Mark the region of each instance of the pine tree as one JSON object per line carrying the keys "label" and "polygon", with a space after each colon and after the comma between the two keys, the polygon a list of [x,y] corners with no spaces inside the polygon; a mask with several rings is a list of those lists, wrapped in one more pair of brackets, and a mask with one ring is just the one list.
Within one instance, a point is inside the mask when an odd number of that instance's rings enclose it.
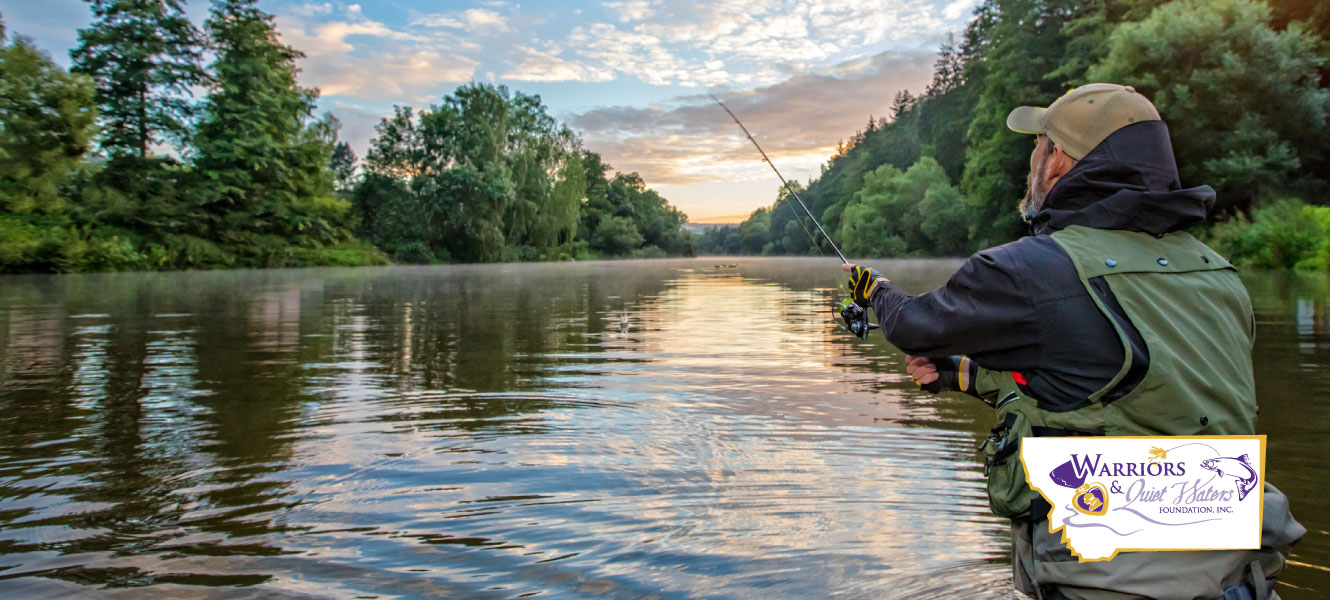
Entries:
{"label": "pine tree", "polygon": [[96,22],[79,32],[81,44],[71,52],[74,71],[92,76],[97,88],[96,100],[101,110],[102,130],[99,146],[113,158],[131,157],[143,161],[149,158],[155,144],[180,140],[185,137],[191,112],[191,103],[187,96],[191,87],[205,81],[205,74],[200,65],[200,34],[185,15],[180,0],[90,0]]}
{"label": "pine tree", "polygon": [[907,112],[912,109],[918,99],[910,93],[906,88],[897,92],[893,100],[891,108],[893,121],[900,121]]}
{"label": "pine tree", "polygon": [[335,176],[336,188],[340,193],[348,191],[354,186],[354,175],[358,160],[357,156],[349,144],[345,142],[338,142],[333,149],[330,165]]}
{"label": "pine tree", "polygon": [[[332,197],[333,178],[329,167],[335,124],[312,120],[317,91],[298,86],[296,60],[304,55],[279,41],[272,16],[256,8],[256,0],[222,0],[216,3],[206,25],[216,57],[211,67],[215,81],[206,100],[194,139],[196,172],[204,179],[196,195],[213,222],[217,235],[226,241],[248,245],[257,243],[252,234],[311,235],[330,242],[337,237],[338,207]],[[307,209],[319,209],[323,214],[311,214]]]}

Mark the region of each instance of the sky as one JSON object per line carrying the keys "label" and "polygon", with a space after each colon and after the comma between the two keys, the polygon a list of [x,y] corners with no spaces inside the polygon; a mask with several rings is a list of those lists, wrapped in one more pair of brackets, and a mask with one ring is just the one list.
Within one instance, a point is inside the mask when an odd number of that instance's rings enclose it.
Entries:
{"label": "sky", "polygon": [[[260,1],[260,8],[275,15],[282,41],[302,51],[300,84],[320,89],[319,111],[333,113],[343,124],[340,134],[363,157],[378,121],[397,105],[427,107],[469,81],[503,84],[511,90],[540,95],[551,114],[581,134],[584,146],[599,153],[617,172],[638,172],[648,184],[694,219],[743,214],[774,202],[779,182],[727,115],[707,97],[715,93],[738,114],[787,179],[804,181],[817,176],[838,143],[866,125],[870,116],[885,116],[897,91],[922,92],[929,81],[938,48],[966,25],[978,0],[649,0],[516,2],[496,0],[313,2],[298,0]],[[7,32],[28,36],[64,66],[82,28],[93,19],[87,4],[79,0],[0,0]],[[185,5],[192,19],[201,26],[209,4],[196,0]]]}

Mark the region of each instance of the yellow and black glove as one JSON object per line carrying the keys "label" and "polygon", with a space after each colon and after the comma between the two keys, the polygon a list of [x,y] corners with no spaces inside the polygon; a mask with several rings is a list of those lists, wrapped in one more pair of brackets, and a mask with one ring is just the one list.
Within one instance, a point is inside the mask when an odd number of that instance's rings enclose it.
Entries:
{"label": "yellow and black glove", "polygon": [[873,268],[860,265],[851,265],[848,285],[851,291],[851,297],[855,303],[862,307],[869,307],[871,297],[879,285],[890,284],[890,281]]}

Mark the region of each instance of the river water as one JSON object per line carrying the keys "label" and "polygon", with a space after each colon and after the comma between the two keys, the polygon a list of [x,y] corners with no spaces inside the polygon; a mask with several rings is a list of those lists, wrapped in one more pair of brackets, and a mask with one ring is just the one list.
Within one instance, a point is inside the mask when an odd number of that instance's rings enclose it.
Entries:
{"label": "river water", "polygon": [[[902,355],[876,337],[865,343],[835,329],[829,309],[841,274],[832,260],[729,258],[546,264],[8,277],[0,279],[0,597],[515,598],[1012,597],[1005,522],[988,514],[977,447],[992,410],[965,397],[934,397],[918,391],[902,372]],[[1270,480],[1290,494],[1296,514],[1309,530],[1278,590],[1287,599],[1330,595],[1330,503],[1322,477],[1330,428],[1330,345],[1327,279],[1254,273],[1246,276],[1258,311],[1257,381]],[[877,261],[877,265],[912,292],[944,282],[957,261]]]}

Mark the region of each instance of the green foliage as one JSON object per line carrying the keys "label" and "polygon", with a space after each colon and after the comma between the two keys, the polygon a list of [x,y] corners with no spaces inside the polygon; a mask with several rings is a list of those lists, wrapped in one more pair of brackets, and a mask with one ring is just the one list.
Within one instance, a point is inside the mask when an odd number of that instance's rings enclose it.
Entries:
{"label": "green foliage", "polygon": [[651,189],[634,173],[607,178],[608,168],[597,154],[582,149],[575,135],[550,117],[538,96],[509,92],[506,87],[473,82],[457,89],[440,104],[418,112],[408,107],[397,107],[393,115],[381,121],[364,163],[365,176],[350,194],[360,220],[358,234],[382,247],[396,260],[407,262],[526,260],[627,256],[650,245],[645,254],[692,254],[692,238],[680,229],[686,217]]}
{"label": "green foliage", "polygon": [[959,193],[951,184],[944,170],[933,158],[925,157],[903,173],[891,165],[885,165],[865,177],[863,188],[845,210],[839,234],[843,253],[858,256],[951,255],[961,253],[969,240],[965,204]]}
{"label": "green foliage", "polygon": [[1249,0],[1181,0],[1160,6],[1141,22],[1122,24],[1109,37],[1109,51],[1103,62],[1089,72],[1088,79],[1117,81],[1135,86],[1151,98],[1169,123],[1182,181],[1213,184],[1223,202],[1246,208],[1266,194],[1281,195],[1293,191],[1323,195],[1326,183],[1299,169],[1305,162],[1318,163],[1325,158],[1327,112],[1330,108],[1330,91],[1319,87],[1318,68],[1322,66],[1317,39],[1296,26],[1279,32],[1271,28],[1271,9],[1265,4]]}
{"label": "green foliage", "polygon": [[149,158],[153,144],[178,140],[187,136],[191,107],[187,97],[190,87],[204,82],[206,76],[199,64],[203,39],[188,19],[179,0],[90,0],[96,22],[79,32],[80,45],[72,53],[75,72],[86,74],[95,81],[102,122],[101,148],[113,157],[135,158],[122,163],[130,167]]}
{"label": "green foliage", "polygon": [[1071,0],[989,0],[979,7],[976,19],[967,31],[965,48],[965,77],[977,99],[965,141],[967,145],[965,173],[961,184],[971,211],[975,247],[996,245],[1018,237],[1025,229],[1016,208],[1023,193],[1031,146],[1028,137],[1008,130],[1005,117],[1017,105],[1045,106],[1072,86],[1081,74],[1067,71],[1076,63],[1069,50],[1072,30],[1087,36],[1085,19],[1093,15],[1092,5]]}
{"label": "green foliage", "polygon": [[612,256],[622,256],[640,247],[646,239],[642,236],[633,220],[626,217],[614,216],[607,214],[603,214],[596,230],[595,236],[592,240],[592,247],[600,250]]}
{"label": "green foliage", "polygon": [[[62,72],[23,39],[0,49],[0,272],[56,272],[325,265],[382,264],[386,258],[371,246],[353,239],[349,231],[350,203],[333,195],[329,160],[335,138],[335,121],[309,120],[314,92],[295,87],[295,51],[277,43],[270,17],[254,9],[251,2],[232,0],[218,3],[208,27],[217,56],[208,103],[190,138],[195,144],[190,163],[148,155],[149,145],[190,133],[184,120],[191,113],[179,95],[184,84],[201,81],[193,31],[174,2],[93,2],[98,22],[81,34],[84,44],[75,52],[76,70],[89,72],[93,77]],[[110,156],[89,161],[84,156],[94,131],[95,101],[106,109],[101,146]]]}
{"label": "green foliage", "polygon": [[92,83],[87,78],[65,72],[22,37],[8,44],[0,30],[0,125],[0,198],[0,211],[22,214],[64,214],[65,208],[61,188],[81,163],[91,140],[95,118]]}
{"label": "green foliage", "polygon": [[335,187],[340,192],[348,191],[353,187],[355,170],[358,158],[348,143],[344,142],[337,142],[333,149],[330,165],[334,175]]}
{"label": "green foliage", "polygon": [[733,255],[741,253],[741,237],[738,226],[726,225],[718,227],[708,228],[699,235],[696,242],[697,254],[702,255]]}
{"label": "green foliage", "polygon": [[[887,256],[954,254],[1008,242],[1025,230],[1016,209],[1024,191],[1032,140],[1005,128],[1005,118],[1014,106],[1048,104],[1072,87],[1098,80],[1134,85],[1153,99],[1171,128],[1183,185],[1214,184],[1228,208],[1213,219],[1251,212],[1266,198],[1298,196],[1323,202],[1330,194],[1330,136],[1326,130],[1330,77],[1330,9],[1325,3],[1272,0],[1273,9],[1252,0],[1107,0],[1083,4],[1069,0],[987,0],[978,7],[959,47],[950,41],[941,48],[932,83],[920,97],[903,90],[891,101],[891,120],[874,120],[840,145],[816,179],[798,188],[799,194],[849,254]],[[715,228],[697,238],[702,253],[801,254],[828,250],[819,239],[810,244],[795,222],[801,220],[781,189],[773,206],[757,210],[738,228]],[[1258,256],[1304,256],[1277,243],[1276,226],[1256,224],[1256,231],[1238,243],[1252,264],[1285,264],[1285,260]],[[1243,220],[1220,228],[1230,240],[1251,222]]]}
{"label": "green foliage", "polygon": [[[91,0],[94,24],[81,31],[72,74],[63,72],[21,38],[0,48],[0,271],[48,271],[373,264],[386,260],[370,242],[400,262],[527,260],[732,253],[805,255],[831,252],[786,188],[740,226],[713,228],[696,237],[680,229],[686,217],[633,173],[616,173],[549,114],[539,97],[484,83],[466,84],[423,111],[400,107],[383,120],[360,168],[350,145],[336,142],[337,121],[313,117],[315,91],[297,85],[299,51],[280,43],[271,16],[257,9],[256,0],[216,0],[203,37],[190,24],[177,0]],[[1184,185],[1214,184],[1232,220],[1211,232],[1240,260],[1252,265],[1325,267],[1323,209],[1268,201],[1295,196],[1321,202],[1330,195],[1330,134],[1326,122],[1330,106],[1330,10],[1321,3],[1274,0],[1268,6],[1249,0],[1102,0],[985,0],[959,43],[943,44],[932,82],[922,94],[899,91],[884,118],[868,117],[865,127],[840,143],[816,179],[790,185],[851,255],[952,255],[1008,241],[1024,229],[1015,210],[1024,189],[1030,142],[1005,128],[1006,113],[1022,104],[1046,105],[1071,86],[1102,79],[1135,85],[1154,100],[1170,125]],[[202,106],[194,107],[188,93],[199,86],[209,93]],[[214,60],[206,71],[199,66],[205,47]],[[84,156],[94,138],[104,154]],[[160,156],[161,144],[189,142]]]}
{"label": "green foliage", "polygon": [[[681,229],[686,220],[686,215],[679,211],[653,190],[647,188],[640,176],[635,173],[619,173],[604,186],[598,185],[594,186],[605,191],[604,201],[595,205],[588,204],[585,211],[596,216],[595,226],[586,233],[592,249],[613,256],[620,256],[643,245],[654,246],[671,255],[693,255],[692,236]],[[626,247],[608,240],[624,240],[622,229],[617,225],[614,233],[602,235],[599,228],[607,222],[604,217],[608,215],[627,219],[641,236],[627,236],[628,240],[642,239]]]}
{"label": "green foliage", "polygon": [[316,91],[297,86],[295,61],[303,54],[279,42],[272,17],[255,8],[256,0],[222,0],[216,3],[206,26],[217,58],[211,66],[213,82],[193,139],[195,172],[201,176],[192,191],[193,201],[207,217],[210,232],[223,243],[246,242],[256,235],[301,236],[329,244],[350,237],[343,225],[350,206],[333,198],[330,162],[337,125],[332,120],[312,121]]}
{"label": "green foliage", "polygon": [[1216,226],[1208,233],[1209,242],[1226,255],[1236,264],[1262,268],[1293,268],[1324,271],[1330,269],[1330,207],[1309,205],[1293,200],[1283,200],[1256,211],[1251,220],[1241,216]]}

